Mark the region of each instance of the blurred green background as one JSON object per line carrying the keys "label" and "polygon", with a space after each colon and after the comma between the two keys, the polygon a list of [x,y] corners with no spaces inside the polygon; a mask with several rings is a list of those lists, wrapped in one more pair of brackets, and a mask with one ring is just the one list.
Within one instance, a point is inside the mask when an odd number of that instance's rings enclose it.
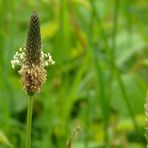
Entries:
{"label": "blurred green background", "polygon": [[5,148],[9,147],[20,148],[24,147],[26,117],[27,105],[27,96],[20,82],[20,77],[17,71],[12,69],[10,61],[17,50],[25,45],[26,35],[28,27],[28,22],[33,11],[34,10],[38,12],[40,17],[42,40],[42,47],[45,52],[50,52],[56,62],[56,64],[47,68],[48,74],[48,79],[41,92],[35,96],[33,114],[32,137],[32,148],[66,148],[66,143],[69,138],[71,132],[79,124],[81,129],[77,137],[73,139],[72,148],[145,148],[144,127],[144,111],[143,107],[147,89],[148,79],[148,10],[147,0],[0,0],[0,148]]}

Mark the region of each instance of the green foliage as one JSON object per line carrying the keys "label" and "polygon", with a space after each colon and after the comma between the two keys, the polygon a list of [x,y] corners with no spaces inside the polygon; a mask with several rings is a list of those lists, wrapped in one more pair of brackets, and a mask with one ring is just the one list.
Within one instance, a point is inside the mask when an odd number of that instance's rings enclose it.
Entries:
{"label": "green foliage", "polygon": [[6,145],[11,148],[14,147],[12,145],[5,135],[1,130],[0,132],[0,145],[3,146],[1,145]]}
{"label": "green foliage", "polygon": [[43,0],[39,1],[31,0],[16,0],[8,1],[0,0],[0,7],[0,65],[0,143],[2,148],[14,146],[16,148],[24,147],[25,129],[27,106],[27,96],[22,88],[18,73],[11,68],[10,62],[15,52],[25,44],[27,27],[28,21],[34,9],[39,13],[40,18],[42,41],[42,49],[51,53],[56,64],[48,68],[48,78],[47,82],[43,87],[41,93],[36,95],[34,101],[32,135],[32,148],[65,148],[69,135],[77,122],[81,125],[81,131],[77,138],[73,140],[72,148],[99,148],[107,146],[112,148],[140,148],[145,147],[144,128],[144,114],[143,109],[145,96],[148,85],[148,48],[147,43],[148,39],[147,34],[148,15],[146,6],[147,0],[137,0],[133,1],[127,0],[112,0],[108,1],[104,0]]}

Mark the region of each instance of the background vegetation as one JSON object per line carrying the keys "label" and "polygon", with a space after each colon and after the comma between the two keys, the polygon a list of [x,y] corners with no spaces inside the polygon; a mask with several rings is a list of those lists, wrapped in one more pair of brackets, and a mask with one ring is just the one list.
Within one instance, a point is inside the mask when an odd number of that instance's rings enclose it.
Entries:
{"label": "background vegetation", "polygon": [[25,44],[28,22],[34,9],[39,13],[41,25],[43,51],[51,53],[56,64],[48,68],[48,81],[43,87],[41,93],[35,96],[33,115],[32,140],[32,148],[65,148],[66,143],[72,130],[79,124],[81,128],[79,135],[73,141],[73,148],[101,148],[105,147],[114,148],[141,148],[145,147],[144,130],[144,114],[143,107],[148,81],[148,48],[147,44],[148,38],[148,13],[147,0],[39,0],[0,0],[0,138],[1,148],[5,148],[9,147],[20,148],[24,147],[26,114],[27,106],[27,96],[20,83],[20,77],[16,71],[12,70],[10,62],[16,51]]}

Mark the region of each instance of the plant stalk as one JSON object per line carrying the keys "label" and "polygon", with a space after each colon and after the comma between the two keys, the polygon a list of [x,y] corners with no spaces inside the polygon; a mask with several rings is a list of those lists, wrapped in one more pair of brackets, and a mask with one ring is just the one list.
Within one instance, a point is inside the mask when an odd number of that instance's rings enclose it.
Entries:
{"label": "plant stalk", "polygon": [[32,118],[33,103],[33,98],[31,95],[28,99],[28,107],[27,116],[26,131],[25,147],[26,148],[30,148],[31,140],[31,132]]}

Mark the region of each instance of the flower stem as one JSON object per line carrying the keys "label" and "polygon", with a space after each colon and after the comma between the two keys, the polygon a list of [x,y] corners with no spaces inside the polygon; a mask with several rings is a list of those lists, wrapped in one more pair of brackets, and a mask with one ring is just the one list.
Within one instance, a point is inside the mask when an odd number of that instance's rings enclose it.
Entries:
{"label": "flower stem", "polygon": [[31,131],[32,117],[33,103],[33,98],[31,95],[28,99],[28,107],[27,116],[26,131],[25,147],[26,148],[30,148],[31,140]]}

